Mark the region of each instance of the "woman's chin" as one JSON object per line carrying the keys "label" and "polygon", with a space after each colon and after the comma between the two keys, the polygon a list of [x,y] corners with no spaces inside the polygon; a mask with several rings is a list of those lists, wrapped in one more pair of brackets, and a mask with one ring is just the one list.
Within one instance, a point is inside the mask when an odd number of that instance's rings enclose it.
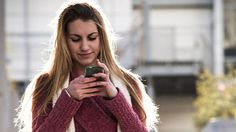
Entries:
{"label": "woman's chin", "polygon": [[89,61],[83,61],[79,62],[80,65],[85,66],[95,65],[96,63],[97,62]]}

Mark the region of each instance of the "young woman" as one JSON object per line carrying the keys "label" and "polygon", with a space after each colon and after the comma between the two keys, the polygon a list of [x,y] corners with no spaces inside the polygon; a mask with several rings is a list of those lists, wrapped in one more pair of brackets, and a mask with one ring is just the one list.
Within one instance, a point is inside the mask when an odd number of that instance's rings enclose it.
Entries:
{"label": "young woman", "polygon": [[[53,49],[49,62],[49,67],[33,80],[27,88],[21,105],[19,109],[18,122],[21,131],[46,132],[64,132],[68,131],[73,132],[117,132],[140,132],[153,131],[157,122],[157,114],[156,107],[145,91],[144,86],[137,75],[130,72],[119,65],[116,60],[112,45],[111,35],[111,30],[102,12],[91,3],[83,2],[84,3],[76,2],[78,3],[68,4],[60,14],[58,20]],[[91,77],[84,77],[85,66],[101,66],[105,72],[95,74]]]}

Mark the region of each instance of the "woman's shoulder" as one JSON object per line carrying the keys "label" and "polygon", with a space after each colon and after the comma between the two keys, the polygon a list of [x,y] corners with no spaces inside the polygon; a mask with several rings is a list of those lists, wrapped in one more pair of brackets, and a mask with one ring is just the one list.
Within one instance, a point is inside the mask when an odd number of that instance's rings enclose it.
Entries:
{"label": "woman's shoulder", "polygon": [[48,78],[49,76],[49,74],[47,73],[41,73],[43,74],[39,74],[36,78],[37,78],[37,81],[44,80]]}
{"label": "woman's shoulder", "polygon": [[41,83],[48,79],[49,78],[49,74],[47,73],[42,73],[37,75],[34,77],[35,83],[36,81],[36,85]]}
{"label": "woman's shoulder", "polygon": [[43,74],[36,75],[34,79],[35,79],[35,90],[40,89],[38,88],[42,89],[43,86],[44,88],[45,81],[49,79],[49,74],[47,73],[41,73]]}

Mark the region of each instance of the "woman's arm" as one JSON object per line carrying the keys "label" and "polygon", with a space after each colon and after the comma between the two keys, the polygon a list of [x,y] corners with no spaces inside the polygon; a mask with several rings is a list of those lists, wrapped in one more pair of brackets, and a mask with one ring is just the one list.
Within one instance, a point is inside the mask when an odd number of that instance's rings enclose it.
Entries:
{"label": "woman's arm", "polygon": [[[82,103],[81,101],[78,101],[72,98],[67,94],[65,90],[62,90],[61,94],[57,100],[54,107],[52,107],[52,102],[48,102],[46,110],[44,113],[38,113],[41,108],[44,102],[47,95],[47,87],[40,85],[41,84],[47,79],[48,79],[48,74],[43,74],[37,79],[35,88],[35,92],[33,92],[32,116],[32,131],[35,132],[53,132],[57,131],[58,132],[65,131],[69,124],[72,118],[75,114],[79,108]],[[35,97],[37,92],[39,92],[39,96],[38,94],[39,99],[33,98]]]}
{"label": "woman's arm", "polygon": [[109,100],[104,100],[104,102],[114,115],[118,121],[121,128],[121,131],[130,132],[148,132],[148,130],[145,125],[140,119],[139,116],[140,112],[139,112],[135,103],[131,104],[133,105],[132,108],[126,100],[124,96],[121,91],[118,90],[118,94],[113,99]]}
{"label": "woman's arm", "polygon": [[33,118],[32,131],[35,132],[63,132],[67,129],[72,118],[76,113],[82,103],[82,102],[77,101],[69,97],[65,91],[66,90],[63,90],[54,107],[52,109],[52,103],[48,104],[48,106],[45,114],[43,114],[37,115],[38,111],[41,106],[41,102],[38,102],[36,107],[32,109],[32,120]]}

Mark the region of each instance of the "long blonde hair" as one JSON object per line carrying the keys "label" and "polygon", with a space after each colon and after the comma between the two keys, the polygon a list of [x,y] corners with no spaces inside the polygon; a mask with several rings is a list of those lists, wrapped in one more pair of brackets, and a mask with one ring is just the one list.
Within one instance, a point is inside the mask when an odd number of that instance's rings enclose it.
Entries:
{"label": "long blonde hair", "polygon": [[116,60],[115,55],[113,44],[115,44],[111,38],[112,33],[113,33],[108,21],[104,15],[99,8],[95,8],[97,6],[90,3],[84,2],[82,3],[70,4],[60,13],[58,18],[57,27],[53,49],[49,62],[48,70],[44,71],[47,75],[47,79],[40,83],[37,83],[33,92],[32,107],[34,108],[37,102],[42,99],[41,97],[42,91],[41,87],[47,87],[46,91],[47,95],[43,103],[41,108],[39,109],[38,114],[43,114],[46,110],[47,104],[51,101],[54,95],[58,92],[59,88],[62,88],[63,84],[67,78],[68,74],[71,72],[73,63],[71,57],[66,41],[67,29],[68,24],[73,21],[77,19],[92,20],[96,23],[99,34],[101,48],[100,52],[99,57],[102,62],[106,64],[111,73],[115,75],[121,79],[127,87],[128,90],[132,98],[134,103],[136,103],[141,113],[141,121],[146,124],[146,112],[143,101],[142,96],[143,91],[145,91],[142,86],[141,80],[140,82],[138,75],[132,73],[119,65]]}

